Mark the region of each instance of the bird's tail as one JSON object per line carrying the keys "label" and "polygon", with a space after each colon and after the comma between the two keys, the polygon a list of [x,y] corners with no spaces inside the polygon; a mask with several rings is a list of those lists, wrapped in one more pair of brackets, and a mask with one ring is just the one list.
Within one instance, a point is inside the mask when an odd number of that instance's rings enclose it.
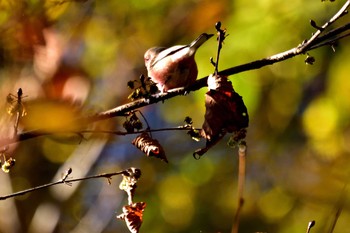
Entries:
{"label": "bird's tail", "polygon": [[192,42],[189,46],[193,52],[194,52],[205,42],[215,34],[210,34],[204,33],[202,34]]}

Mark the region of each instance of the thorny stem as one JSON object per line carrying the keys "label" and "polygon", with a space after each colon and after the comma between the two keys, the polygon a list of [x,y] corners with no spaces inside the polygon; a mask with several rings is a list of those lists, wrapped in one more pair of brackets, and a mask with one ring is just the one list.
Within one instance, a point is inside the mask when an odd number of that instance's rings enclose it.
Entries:
{"label": "thorny stem", "polygon": [[234,220],[232,229],[231,233],[238,233],[239,225],[240,214],[244,203],[244,187],[245,183],[246,165],[246,151],[247,147],[245,141],[241,141],[239,145],[238,150],[239,159],[238,178],[238,202],[237,209]]}
{"label": "thorny stem", "polygon": [[126,174],[127,170],[124,170],[124,171],[109,173],[104,173],[96,175],[89,176],[80,178],[72,179],[67,179],[68,177],[68,175],[66,175],[61,179],[55,182],[46,184],[39,186],[38,186],[24,190],[18,192],[3,196],[0,196],[0,200],[4,200],[9,198],[13,198],[14,197],[19,196],[32,192],[46,188],[56,185],[61,184],[70,184],[74,182],[92,179],[101,178],[105,178],[110,179],[114,176],[119,175]]}
{"label": "thorny stem", "polygon": [[[218,72],[218,75],[228,76],[247,71],[253,70],[289,59],[298,55],[304,54],[308,51],[318,48],[322,46],[327,46],[331,42],[333,43],[341,39],[345,38],[345,36],[341,36],[329,41],[330,38],[335,37],[346,31],[350,30],[350,23],[344,25],[325,33],[325,29],[331,24],[344,15],[350,4],[350,0],[347,0],[343,6],[327,23],[322,26],[323,30],[317,30],[309,40],[294,48],[272,56],[251,62],[226,69]],[[128,113],[136,109],[163,101],[172,98],[176,96],[183,95],[192,91],[195,91],[207,86],[207,80],[208,76],[198,79],[192,86],[173,89],[165,93],[157,94],[153,95],[148,98],[143,98],[117,107],[103,112],[98,113],[92,116],[85,117],[83,120],[88,123],[91,123],[119,116],[124,116]],[[21,141],[49,134],[50,133],[45,133],[39,130],[33,130],[18,134],[16,139],[12,138],[0,139],[0,146],[2,146]],[[320,33],[324,33],[322,37]]]}

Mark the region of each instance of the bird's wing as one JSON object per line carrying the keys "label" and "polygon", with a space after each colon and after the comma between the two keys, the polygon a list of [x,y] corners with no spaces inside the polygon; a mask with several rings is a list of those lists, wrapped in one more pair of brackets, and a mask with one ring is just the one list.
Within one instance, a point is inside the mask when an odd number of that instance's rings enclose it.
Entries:
{"label": "bird's wing", "polygon": [[155,59],[151,65],[152,66],[153,66],[158,62],[166,57],[176,53],[177,52],[184,48],[188,47],[188,45],[180,45],[178,46],[174,46],[170,48],[164,50],[159,53],[159,56],[158,54],[156,61]]}

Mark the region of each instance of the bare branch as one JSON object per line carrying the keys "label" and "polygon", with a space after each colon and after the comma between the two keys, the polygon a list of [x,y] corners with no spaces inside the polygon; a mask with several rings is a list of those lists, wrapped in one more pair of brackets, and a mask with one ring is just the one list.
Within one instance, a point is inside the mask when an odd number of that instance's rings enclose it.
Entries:
{"label": "bare branch", "polygon": [[100,178],[104,178],[111,179],[111,177],[118,175],[127,174],[127,170],[124,170],[124,171],[109,173],[104,173],[96,175],[85,177],[73,179],[67,179],[67,178],[71,171],[66,173],[68,174],[63,177],[63,178],[55,182],[46,184],[21,191],[7,195],[3,196],[0,196],[0,200],[4,200],[10,198],[23,195],[28,193],[47,188],[55,185],[62,184],[69,184],[74,182],[92,179]]}
{"label": "bare branch", "polygon": [[307,42],[302,44],[297,48],[296,52],[298,53],[302,53],[306,52],[307,48],[311,47],[316,39],[319,37],[324,30],[345,14],[346,14],[348,8],[350,4],[350,0],[347,0],[346,2],[340,10],[327,22],[321,27],[317,27],[314,25],[312,25],[316,23],[312,20],[311,23],[312,26],[318,29],[313,35]]}

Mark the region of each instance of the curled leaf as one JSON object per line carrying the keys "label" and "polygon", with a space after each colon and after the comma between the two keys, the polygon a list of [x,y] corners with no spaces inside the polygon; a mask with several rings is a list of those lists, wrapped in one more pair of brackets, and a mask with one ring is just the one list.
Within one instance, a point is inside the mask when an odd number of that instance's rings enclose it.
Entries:
{"label": "curled leaf", "polygon": [[212,83],[210,87],[214,87],[216,89],[210,89],[206,94],[205,104],[206,106],[205,120],[202,127],[202,132],[204,137],[210,140],[225,132],[233,133],[240,130],[240,129],[248,127],[249,119],[247,109],[243,101],[241,96],[235,92],[232,86],[230,81],[225,77],[216,76],[213,81],[209,80],[212,78],[207,79]]}
{"label": "curled leaf", "polygon": [[305,63],[309,65],[313,65],[316,60],[315,59],[313,56],[311,56],[308,54],[305,60]]}
{"label": "curled leaf", "polygon": [[147,78],[143,75],[141,75],[138,80],[129,81],[127,85],[129,88],[133,90],[132,92],[128,97],[128,99],[134,100],[142,98],[147,98],[156,93],[158,90],[156,83],[152,81],[149,77]]}
{"label": "curled leaf", "polygon": [[151,138],[147,132],[145,132],[135,138],[132,142],[132,144],[142,151],[149,157],[155,157],[160,159],[167,163],[168,163],[163,147],[160,144],[156,139]]}
{"label": "curled leaf", "polygon": [[123,126],[128,133],[132,133],[136,130],[138,131],[142,129],[143,125],[141,121],[137,116],[135,112],[132,112],[126,119],[124,123],[123,122]]}
{"label": "curled leaf", "polygon": [[118,219],[124,220],[125,221],[128,228],[131,233],[138,233],[143,221],[143,214],[144,210],[146,207],[146,203],[142,202],[137,202],[139,203],[135,203],[123,207],[123,213],[115,217]]}
{"label": "curled leaf", "polygon": [[207,146],[201,150],[197,150],[195,154],[202,155],[211,147],[215,144],[227,133],[233,133],[238,132],[242,129],[247,128],[249,123],[249,118],[247,110],[242,98],[239,94],[235,92],[230,81],[225,77],[214,75],[208,77],[208,86],[209,90],[205,96],[205,102],[206,110],[201,133],[203,137],[207,139]]}

